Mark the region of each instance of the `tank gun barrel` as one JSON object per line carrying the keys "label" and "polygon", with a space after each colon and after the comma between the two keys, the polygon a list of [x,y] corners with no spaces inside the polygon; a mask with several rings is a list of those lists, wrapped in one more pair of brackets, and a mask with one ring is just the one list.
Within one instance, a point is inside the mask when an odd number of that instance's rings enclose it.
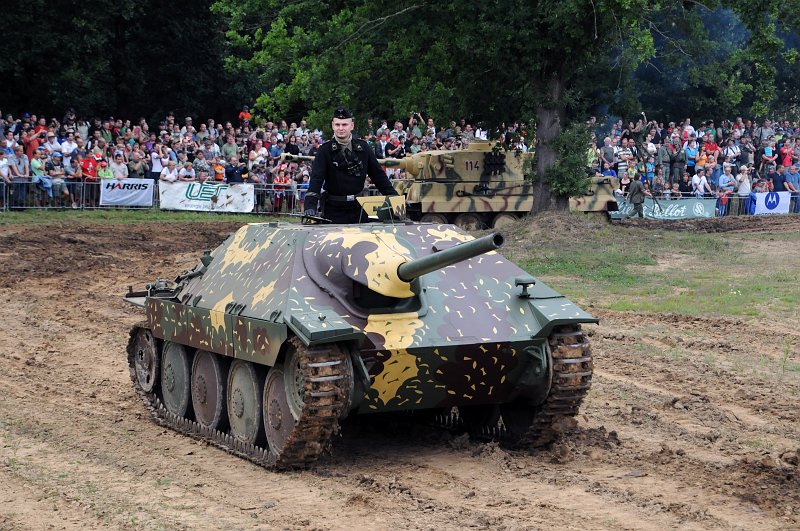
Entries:
{"label": "tank gun barrel", "polygon": [[504,242],[504,237],[499,233],[494,233],[471,241],[462,243],[450,248],[401,264],[397,269],[398,277],[405,282],[409,282],[423,275],[459,262],[500,248]]}

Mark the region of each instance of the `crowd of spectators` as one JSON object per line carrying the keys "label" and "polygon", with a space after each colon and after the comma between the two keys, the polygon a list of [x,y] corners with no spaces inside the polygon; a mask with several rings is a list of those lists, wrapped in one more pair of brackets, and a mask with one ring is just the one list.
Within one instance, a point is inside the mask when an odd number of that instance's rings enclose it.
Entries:
{"label": "crowd of spectators", "polygon": [[[71,108],[60,118],[24,113],[18,118],[0,113],[0,187],[4,187],[0,196],[9,200],[11,208],[58,206],[62,207],[97,206],[100,186],[87,186],[105,179],[150,178],[161,182],[202,181],[257,184],[256,209],[272,211],[292,210],[301,201],[308,186],[310,162],[288,162],[281,159],[282,154],[313,156],[325,140],[323,131],[310,129],[304,119],[298,122],[260,120],[256,124],[245,105],[235,121],[218,122],[212,118],[198,124],[191,115],[178,120],[171,112],[153,128],[144,118],[134,120],[111,117],[83,120]],[[439,127],[432,118],[414,112],[406,121],[368,120],[358,135],[370,142],[378,158],[399,158],[422,151],[465,148],[476,139],[487,139],[488,132],[463,120]],[[494,132],[510,147],[527,152],[525,126],[515,124]],[[398,169],[387,168],[390,177],[405,178]]]}
{"label": "crowd of spectators", "polygon": [[658,199],[675,199],[685,197],[718,198],[719,213],[725,215],[730,198],[747,198],[752,192],[785,191],[792,192],[797,210],[800,205],[800,123],[787,120],[776,122],[766,119],[759,124],[739,117],[735,121],[725,120],[718,124],[711,120],[702,121],[695,127],[689,117],[680,123],[648,121],[644,114],[635,122],[630,121],[626,127],[621,119],[605,128],[597,127],[595,121],[590,122],[595,131],[590,150],[589,157],[592,162],[591,174],[618,177],[620,184],[618,195],[626,196],[632,180],[641,180],[648,194]]}
{"label": "crowd of spectators", "polygon": [[[260,120],[256,123],[245,106],[234,121],[218,122],[212,118],[198,124],[191,115],[178,120],[171,112],[153,128],[144,118],[133,120],[110,117],[83,120],[70,110],[61,118],[29,114],[0,116],[0,196],[12,208],[31,206],[97,206],[99,186],[78,186],[99,182],[104,179],[149,178],[162,182],[203,181],[234,183],[249,182],[257,185],[257,210],[287,211],[299,206],[308,185],[310,162],[281,160],[282,153],[313,156],[326,139],[324,131],[310,129],[304,119],[296,122]],[[595,132],[589,155],[592,174],[618,177],[620,184],[618,193],[624,197],[632,180],[641,180],[648,194],[659,199],[690,197],[718,197],[722,211],[730,196],[744,197],[758,191],[789,191],[800,197],[800,123],[744,120],[703,121],[695,126],[689,117],[680,123],[648,121],[644,115],[626,125],[620,120],[603,127],[591,120]],[[433,119],[414,112],[406,120],[367,120],[356,132],[371,144],[378,158],[399,158],[430,150],[467,148],[474,140],[498,139],[509,149],[528,152],[529,136],[524,124],[515,123],[490,132],[463,119],[439,125]],[[401,171],[391,167],[386,169],[391,178],[405,178]]]}

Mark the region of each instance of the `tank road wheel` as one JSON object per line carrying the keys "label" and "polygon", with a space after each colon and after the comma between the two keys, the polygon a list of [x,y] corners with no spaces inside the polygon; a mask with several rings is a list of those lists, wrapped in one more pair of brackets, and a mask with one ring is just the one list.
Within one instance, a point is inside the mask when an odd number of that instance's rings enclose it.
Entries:
{"label": "tank road wheel", "polygon": [[422,215],[419,222],[425,223],[444,224],[448,224],[447,217],[443,214],[427,213]]}
{"label": "tank road wheel", "polygon": [[191,395],[190,362],[184,346],[173,342],[166,342],[163,350],[161,362],[161,388],[164,405],[169,412],[178,417],[190,417]]}
{"label": "tank road wheel", "polygon": [[497,229],[501,229],[505,228],[509,226],[519,219],[517,215],[506,213],[498,213],[493,219],[491,224],[492,228]]}
{"label": "tank road wheel", "polygon": [[466,231],[475,231],[479,230],[483,227],[483,223],[479,215],[474,213],[463,213],[458,215],[455,219],[454,224]]}
{"label": "tank road wheel", "polygon": [[213,353],[201,350],[197,350],[194,357],[191,374],[191,389],[192,403],[196,421],[202,426],[214,430],[223,430],[227,427],[226,388],[227,366],[220,357]]}
{"label": "tank road wheel", "polygon": [[263,378],[258,369],[251,363],[241,360],[234,360],[229,370],[227,384],[227,410],[231,435],[240,441],[251,444],[260,444],[263,440],[262,405],[261,400],[262,396]]}
{"label": "tank road wheel", "polygon": [[544,446],[554,441],[559,435],[559,420],[576,416],[582,401],[589,392],[593,371],[593,363],[590,346],[579,325],[566,325],[556,328],[548,339],[552,372],[550,390],[545,400],[540,405],[530,405],[520,401],[507,404],[501,404],[500,408],[508,442],[514,445],[527,446]]}
{"label": "tank road wheel", "polygon": [[329,445],[331,438],[338,428],[338,421],[348,413],[353,385],[353,367],[349,352],[343,345],[329,344],[307,347],[296,337],[289,340],[283,364],[277,364],[269,370],[264,387],[263,416],[269,449],[277,467],[282,468],[307,464],[314,461]]}
{"label": "tank road wheel", "polygon": [[136,380],[143,391],[147,393],[152,392],[156,385],[160,370],[160,357],[158,353],[155,339],[152,334],[151,330],[138,326],[132,334],[131,342],[129,348],[129,352],[132,352],[132,362]]}
{"label": "tank road wheel", "polygon": [[283,452],[285,445],[295,426],[297,417],[293,415],[292,410],[288,404],[291,399],[287,396],[286,387],[286,375],[282,365],[278,364],[272,367],[269,371],[265,382],[263,402],[264,406],[264,421],[267,440],[271,452],[277,456]]}

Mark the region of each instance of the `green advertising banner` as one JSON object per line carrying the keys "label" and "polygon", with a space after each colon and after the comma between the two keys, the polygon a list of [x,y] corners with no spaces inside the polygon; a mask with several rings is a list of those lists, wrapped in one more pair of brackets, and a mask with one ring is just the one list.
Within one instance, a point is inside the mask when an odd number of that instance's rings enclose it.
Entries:
{"label": "green advertising banner", "polygon": [[[675,200],[646,198],[643,207],[644,217],[654,219],[665,219],[669,220],[693,218],[710,218],[715,216],[717,199],[706,199],[688,198]],[[622,219],[635,216],[634,205],[625,200],[621,200],[618,201],[619,211],[609,213],[612,219]]]}

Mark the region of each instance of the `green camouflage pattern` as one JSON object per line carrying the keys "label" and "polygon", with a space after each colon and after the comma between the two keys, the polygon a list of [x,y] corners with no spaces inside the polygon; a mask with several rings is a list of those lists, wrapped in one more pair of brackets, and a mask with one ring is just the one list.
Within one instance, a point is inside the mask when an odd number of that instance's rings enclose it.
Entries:
{"label": "green camouflage pattern", "polygon": [[613,192],[619,188],[619,179],[612,177],[605,176],[601,177],[592,177],[588,189],[583,195],[569,198],[569,207],[571,211],[592,212],[610,212],[618,210],[617,201]]}
{"label": "green camouflage pattern", "polygon": [[179,278],[175,290],[152,292],[141,301],[131,293],[127,300],[145,306],[148,323],[155,337],[268,366],[278,363],[288,338],[296,335],[306,346],[333,342],[349,344],[364,383],[351,403],[360,413],[506,402],[520,396],[537,397],[549,388],[546,340],[555,326],[598,321],[493,250],[429,272],[407,282],[398,275],[400,265],[441,252],[442,258],[454,258],[473,237],[453,225],[420,224],[302,225],[267,223],[245,225],[232,235],[191,272]]}

